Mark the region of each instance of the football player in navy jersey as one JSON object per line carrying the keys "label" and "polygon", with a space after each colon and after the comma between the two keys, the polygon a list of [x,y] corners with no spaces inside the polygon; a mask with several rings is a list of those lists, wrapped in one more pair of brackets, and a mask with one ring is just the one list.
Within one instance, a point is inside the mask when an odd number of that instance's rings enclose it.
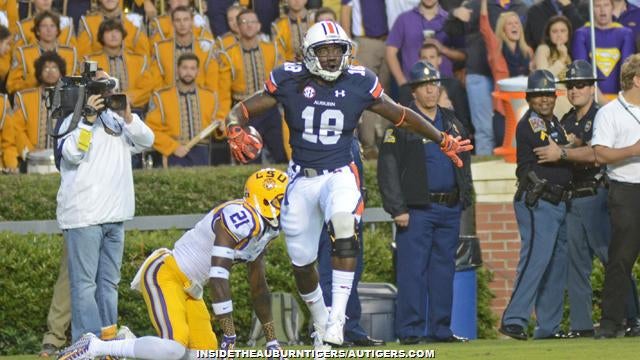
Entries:
{"label": "football player in navy jersey", "polygon": [[[234,156],[243,163],[255,157],[261,145],[259,139],[247,133],[244,128],[252,117],[280,103],[284,106],[286,120],[289,127],[292,156],[288,171],[290,179],[282,209],[281,224],[294,270],[295,280],[302,298],[307,303],[313,318],[316,348],[322,348],[323,343],[341,345],[343,341],[343,325],[345,321],[345,309],[352,286],[359,244],[355,229],[364,207],[357,184],[357,170],[353,164],[350,150],[353,134],[363,110],[368,109],[439,144],[442,151],[458,166],[463,166],[457,153],[472,149],[469,141],[440,132],[414,111],[397,104],[384,93],[376,75],[365,67],[350,65],[353,45],[343,29],[336,22],[322,21],[311,26],[303,39],[303,63],[286,63],[271,72],[264,89],[233,107],[226,119],[229,142]],[[317,254],[318,242],[324,223],[327,223],[332,243],[332,306],[330,314],[326,309],[314,264]]]}

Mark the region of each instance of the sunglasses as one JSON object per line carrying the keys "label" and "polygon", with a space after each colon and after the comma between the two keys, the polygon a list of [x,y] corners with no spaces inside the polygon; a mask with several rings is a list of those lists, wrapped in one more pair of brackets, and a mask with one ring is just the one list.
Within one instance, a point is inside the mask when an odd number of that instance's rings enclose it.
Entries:
{"label": "sunglasses", "polygon": [[592,86],[593,84],[593,82],[585,81],[578,81],[574,82],[567,82],[566,85],[567,89],[570,90],[574,88],[580,90],[588,86]]}

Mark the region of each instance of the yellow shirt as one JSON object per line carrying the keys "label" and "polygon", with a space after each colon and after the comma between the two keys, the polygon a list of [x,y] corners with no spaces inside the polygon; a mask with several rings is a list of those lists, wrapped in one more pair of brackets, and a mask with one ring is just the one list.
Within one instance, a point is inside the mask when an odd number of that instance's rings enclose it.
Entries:
{"label": "yellow shirt", "polygon": [[[155,136],[153,147],[162,154],[169,157],[181,144],[178,139],[183,136],[180,112],[180,96],[177,87],[174,86],[154,92],[152,98],[145,122],[153,131]],[[217,108],[217,98],[214,92],[198,86],[196,90],[200,125],[199,129],[203,129],[213,121]]]}
{"label": "yellow shirt", "polygon": [[[35,74],[34,62],[41,54],[41,50],[39,46],[35,45],[30,45],[19,47],[13,56],[13,62],[8,77],[6,86],[9,93],[14,93],[18,91],[38,86]],[[66,75],[69,76],[76,74],[78,59],[75,48],[64,46],[57,46],[56,51],[66,62]]]}

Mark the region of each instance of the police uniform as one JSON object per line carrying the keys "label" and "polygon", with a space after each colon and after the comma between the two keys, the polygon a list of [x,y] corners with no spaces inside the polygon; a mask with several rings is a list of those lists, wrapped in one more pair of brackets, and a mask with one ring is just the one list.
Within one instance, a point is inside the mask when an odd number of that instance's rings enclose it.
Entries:
{"label": "police uniform", "polygon": [[350,149],[352,145],[354,131],[362,112],[382,96],[383,90],[375,74],[366,68],[350,66],[330,87],[313,80],[313,76],[302,63],[286,63],[272,71],[265,84],[265,91],[275,97],[284,107],[286,120],[291,133],[292,160],[288,167],[289,182],[282,210],[281,223],[286,236],[288,252],[295,266],[303,266],[313,263],[317,256],[319,238],[324,224],[328,222],[334,214],[343,212],[355,214],[356,220],[360,219],[364,206],[357,183],[357,174]]}
{"label": "police uniform", "polygon": [[278,229],[271,226],[259,215],[257,211],[242,200],[233,200],[216,207],[175,243],[173,250],[159,249],[149,256],[138,272],[131,285],[142,292],[152,324],[160,337],[177,341],[188,349],[218,349],[218,343],[211,326],[211,319],[205,303],[202,298],[203,288],[210,275],[212,253],[216,236],[213,229],[216,222],[220,222],[223,228],[236,242],[233,257],[236,262],[254,261],[264,250],[271,240],[278,236]]}
{"label": "police uniform", "polygon": [[[591,273],[594,254],[603,264],[607,264],[609,243],[611,238],[611,228],[607,198],[608,192],[603,174],[604,168],[590,164],[575,163],[572,168],[573,185],[571,206],[567,212],[567,239],[569,259],[568,274],[568,292],[570,307],[570,330],[569,337],[593,336]],[[587,112],[582,118],[578,118],[577,111],[574,107],[562,118],[561,122],[567,133],[572,134],[588,146],[593,134],[593,123],[599,106],[594,100]],[[593,78],[591,64],[583,60],[576,60],[570,65],[562,82],[568,83],[581,81],[594,82],[601,79]],[[632,319],[638,317],[638,303],[635,279],[631,278],[632,287],[627,303],[627,318]]]}
{"label": "police uniform", "polygon": [[[530,317],[535,307],[537,322],[533,338],[552,338],[560,336],[559,328],[562,318],[564,291],[566,285],[567,259],[565,218],[571,178],[571,166],[564,162],[545,164],[538,164],[533,148],[549,145],[549,138],[561,145],[568,144],[565,132],[555,115],[548,121],[529,109],[518,123],[516,131],[517,153],[517,167],[516,174],[520,184],[514,200],[514,208],[521,238],[521,247],[517,273],[510,301],[504,312],[500,329],[503,334],[522,340],[527,338],[526,331]],[[554,76],[546,70],[537,70],[529,76],[527,93],[531,94],[536,92],[555,93]],[[548,182],[544,187],[540,186],[542,181]]]}
{"label": "police uniform", "polygon": [[[390,126],[385,132],[378,160],[378,180],[384,208],[393,217],[409,213],[409,226],[398,228],[395,241],[397,246],[396,277],[398,292],[396,303],[395,326],[396,334],[402,343],[411,344],[426,336],[437,341],[462,341],[467,340],[454,336],[450,327],[453,293],[453,279],[455,271],[455,256],[459,241],[461,210],[470,205],[472,200],[472,185],[469,153],[460,153],[464,164],[463,168],[457,168],[446,155],[439,150],[439,145],[405,129]],[[438,107],[434,119],[429,119],[413,102],[409,107],[429,121],[439,130],[457,136],[467,137],[462,124],[457,120],[453,111]],[[440,80],[440,74],[430,63],[420,61],[412,66],[409,84],[414,86]]]}

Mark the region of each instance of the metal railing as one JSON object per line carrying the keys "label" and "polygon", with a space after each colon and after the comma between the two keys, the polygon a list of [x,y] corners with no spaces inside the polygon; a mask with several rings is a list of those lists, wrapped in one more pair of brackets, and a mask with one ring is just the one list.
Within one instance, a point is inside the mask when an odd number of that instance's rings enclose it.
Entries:
{"label": "metal railing", "polygon": [[[132,220],[125,222],[125,230],[139,230],[144,231],[174,229],[191,229],[203,216],[203,214],[187,214],[185,215],[172,215],[142,216],[134,217]],[[4,231],[8,231],[21,234],[35,233],[36,234],[57,234],[61,233],[56,220],[30,220],[28,221],[18,221],[0,222],[0,232]],[[368,208],[364,210],[363,219],[365,223],[388,222],[392,221],[392,217],[381,208]]]}

